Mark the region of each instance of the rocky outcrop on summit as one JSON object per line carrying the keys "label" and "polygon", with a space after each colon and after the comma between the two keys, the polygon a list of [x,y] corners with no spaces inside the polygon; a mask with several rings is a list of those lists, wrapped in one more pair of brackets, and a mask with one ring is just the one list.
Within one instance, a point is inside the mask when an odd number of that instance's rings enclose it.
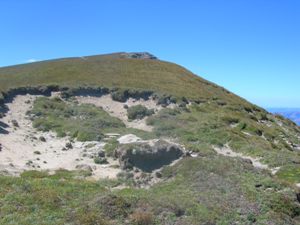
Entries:
{"label": "rocky outcrop on summit", "polygon": [[123,56],[127,58],[142,59],[150,59],[155,60],[159,59],[155,56],[147,52],[133,52],[131,53],[122,53],[122,57]]}

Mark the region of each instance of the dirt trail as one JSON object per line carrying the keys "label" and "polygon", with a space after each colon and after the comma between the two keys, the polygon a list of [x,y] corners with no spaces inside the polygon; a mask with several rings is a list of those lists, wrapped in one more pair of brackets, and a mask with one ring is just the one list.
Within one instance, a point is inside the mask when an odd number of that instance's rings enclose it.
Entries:
{"label": "dirt trail", "polygon": [[215,145],[214,149],[217,153],[225,156],[232,157],[238,157],[243,159],[250,160],[253,166],[253,167],[261,169],[265,169],[270,170],[273,175],[277,173],[280,168],[278,167],[274,168],[270,168],[267,164],[264,164],[260,162],[260,158],[256,158],[249,156],[243,155],[245,154],[235,152],[230,148],[228,144],[224,145],[226,146],[220,147],[216,147]]}

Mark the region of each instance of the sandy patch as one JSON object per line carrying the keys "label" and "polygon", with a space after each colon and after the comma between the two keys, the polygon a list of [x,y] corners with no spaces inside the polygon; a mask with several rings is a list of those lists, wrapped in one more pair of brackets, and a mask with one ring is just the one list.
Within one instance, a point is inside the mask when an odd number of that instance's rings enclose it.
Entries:
{"label": "sandy patch", "polygon": [[[9,133],[5,134],[0,134],[0,142],[2,145],[2,150],[0,153],[0,170],[5,170],[8,174],[17,175],[26,170],[46,170],[53,171],[60,169],[75,170],[76,166],[84,164],[91,166],[93,170],[93,178],[116,178],[116,176],[120,171],[120,169],[116,168],[118,162],[111,159],[109,159],[110,164],[104,165],[96,165],[90,155],[96,154],[104,147],[105,143],[101,142],[92,143],[88,142],[83,143],[79,142],[72,143],[73,148],[69,149],[64,148],[69,141],[67,137],[63,138],[58,138],[53,132],[39,132],[34,129],[31,122],[26,115],[26,112],[32,108],[32,102],[39,96],[25,95],[20,95],[15,97],[13,101],[7,104],[9,110],[5,117],[0,120],[0,121],[8,126],[4,129]],[[13,121],[17,121],[18,125],[17,127],[13,125]],[[45,142],[40,140],[41,136],[45,138]],[[86,148],[89,144],[94,146],[91,148]]]}
{"label": "sandy patch", "polygon": [[[143,118],[142,120],[138,120],[128,121],[127,113],[127,109],[125,107],[126,104],[129,107],[137,105],[142,105],[148,108],[149,109],[154,109],[155,112],[157,112],[163,108],[162,106],[156,104],[156,101],[152,99],[146,100],[142,100],[144,99],[137,100],[130,98],[124,103],[112,100],[111,96],[110,94],[99,97],[87,96],[77,96],[76,98],[79,103],[85,103],[92,104],[98,107],[101,107],[112,116],[121,119],[128,128],[134,128],[146,131],[152,131],[153,127],[146,124],[147,117]],[[176,105],[172,104],[167,107],[173,108]]]}
{"label": "sandy patch", "polygon": [[214,150],[219,154],[230,157],[238,157],[243,159],[250,160],[253,166],[254,167],[260,169],[265,169],[270,170],[273,175],[277,173],[280,168],[281,167],[271,168],[266,164],[261,163],[260,160],[262,158],[256,158],[249,156],[243,155],[245,154],[235,152],[226,144],[225,146],[221,147],[214,147]]}

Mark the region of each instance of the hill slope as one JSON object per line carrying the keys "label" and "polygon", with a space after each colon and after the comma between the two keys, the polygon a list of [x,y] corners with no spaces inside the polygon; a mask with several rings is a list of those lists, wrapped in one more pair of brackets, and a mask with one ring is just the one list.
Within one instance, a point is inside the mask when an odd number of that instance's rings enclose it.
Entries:
{"label": "hill slope", "polygon": [[181,66],[171,63],[158,60],[148,59],[139,59],[126,57],[126,53],[118,53],[114,54],[84,57],[59,59],[39,62],[28,64],[0,68],[0,90],[5,91],[10,88],[30,86],[49,85],[55,84],[63,86],[96,86],[112,88],[114,87],[130,89],[130,88],[151,90],[176,96],[184,96],[193,99],[210,99],[214,98],[239,103],[245,103],[241,99],[229,92],[195,75]]}
{"label": "hill slope", "polygon": [[[3,95],[0,105],[0,145],[0,170],[4,173],[0,177],[0,224],[135,224],[139,225],[162,224],[186,225],[211,224],[300,224],[300,129],[295,123],[280,116],[275,116],[214,84],[199,77],[178,65],[160,60],[148,53],[116,53],[107,55],[52,60],[22,65],[0,68],[0,89]],[[21,177],[3,176],[10,171],[18,171]],[[105,171],[113,172],[112,179],[104,179]],[[7,153],[14,155],[8,160]],[[52,170],[58,166],[65,169]],[[17,166],[22,166],[21,175]],[[15,163],[13,156],[19,160]]]}

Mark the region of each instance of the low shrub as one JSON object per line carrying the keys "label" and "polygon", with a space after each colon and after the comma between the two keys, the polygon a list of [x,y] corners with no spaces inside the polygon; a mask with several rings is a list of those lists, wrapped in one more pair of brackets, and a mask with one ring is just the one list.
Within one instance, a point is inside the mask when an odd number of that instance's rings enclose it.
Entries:
{"label": "low shrub", "polygon": [[95,159],[94,157],[94,162],[97,164],[108,164],[108,162],[106,158],[102,157],[96,157]]}
{"label": "low shrub", "polygon": [[118,147],[119,143],[116,139],[111,139],[104,147],[104,148],[106,155],[110,157],[114,156],[114,152],[117,147]]}
{"label": "low shrub", "polygon": [[131,216],[131,218],[132,224],[137,225],[150,225],[154,224],[154,218],[153,214],[149,212],[138,211],[134,212]]}
{"label": "low shrub", "polygon": [[142,119],[147,116],[149,116],[153,114],[154,114],[154,110],[153,109],[149,109],[146,107],[142,105],[138,105],[130,107],[127,110],[128,119],[132,120],[137,119]]}

